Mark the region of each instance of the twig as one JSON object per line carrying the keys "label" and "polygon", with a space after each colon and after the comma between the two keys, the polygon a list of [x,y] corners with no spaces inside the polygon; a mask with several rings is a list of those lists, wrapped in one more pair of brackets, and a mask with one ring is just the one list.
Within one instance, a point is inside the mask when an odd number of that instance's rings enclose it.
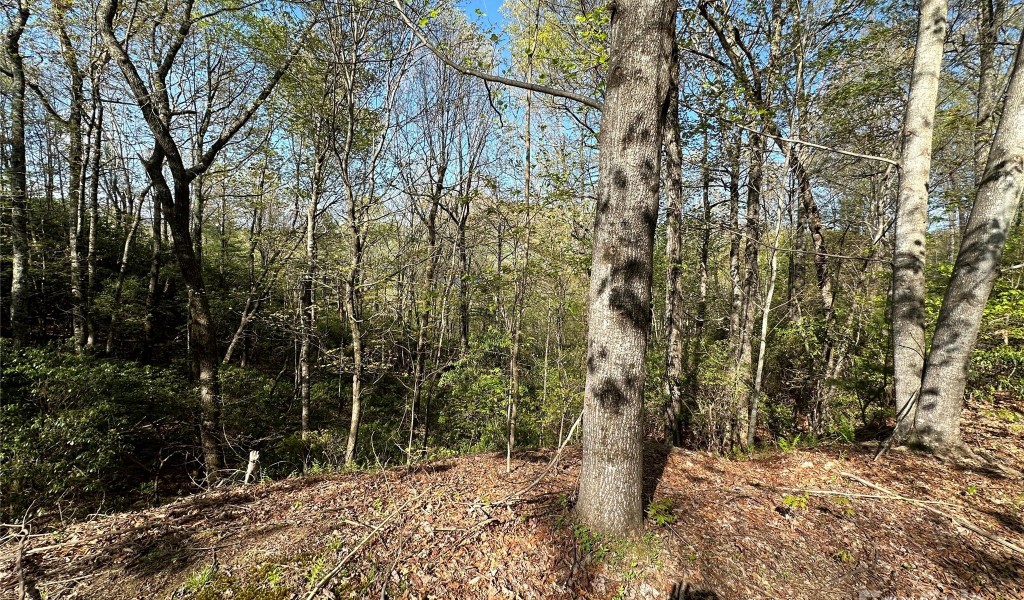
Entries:
{"label": "twig", "polygon": [[917,504],[936,515],[947,518],[961,526],[1017,554],[1024,555],[1024,548],[983,529],[969,521],[965,518],[942,510],[918,500],[905,497],[890,490],[853,474],[842,472],[841,475],[877,491],[897,497],[902,500]]}
{"label": "twig", "polygon": [[90,573],[72,578],[54,581],[42,582],[40,585],[47,588],[52,586],[78,582],[87,579],[115,572],[119,569],[109,569],[109,570]]}
{"label": "twig", "polygon": [[420,494],[416,493],[413,497],[408,500],[401,506],[393,511],[360,541],[337,565],[314,585],[306,596],[306,600],[310,600],[325,587],[370,539],[383,530],[385,525],[389,522],[399,513],[415,500],[419,498]]}
{"label": "twig", "polygon": [[959,509],[959,505],[952,503],[934,500],[920,500],[897,495],[889,495],[867,494],[831,490],[827,490],[804,488],[795,488],[771,486],[767,486],[760,484],[753,484],[754,487],[779,491],[798,493],[803,493],[811,495],[835,496],[864,499],[893,500],[899,500],[908,502],[914,504],[928,504],[945,506]]}
{"label": "twig", "polygon": [[471,537],[485,526],[491,523],[500,521],[497,517],[489,516],[484,520],[479,522],[469,529],[451,548],[443,560],[447,561],[471,539]]}
{"label": "twig", "polygon": [[565,448],[572,437],[576,429],[580,424],[583,417],[582,411],[574,423],[571,427],[563,442],[552,459],[544,470],[527,486],[509,495],[492,505],[499,505],[507,503],[511,504],[523,494],[537,486],[540,482],[557,464]]}

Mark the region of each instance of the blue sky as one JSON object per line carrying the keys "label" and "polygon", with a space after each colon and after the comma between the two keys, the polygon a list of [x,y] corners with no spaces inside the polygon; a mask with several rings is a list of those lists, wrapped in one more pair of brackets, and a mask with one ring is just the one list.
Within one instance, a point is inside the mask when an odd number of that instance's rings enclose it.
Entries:
{"label": "blue sky", "polygon": [[464,11],[469,15],[471,19],[480,19],[474,12],[478,8],[485,14],[484,21],[500,29],[504,22],[500,9],[504,0],[465,0],[459,3]]}

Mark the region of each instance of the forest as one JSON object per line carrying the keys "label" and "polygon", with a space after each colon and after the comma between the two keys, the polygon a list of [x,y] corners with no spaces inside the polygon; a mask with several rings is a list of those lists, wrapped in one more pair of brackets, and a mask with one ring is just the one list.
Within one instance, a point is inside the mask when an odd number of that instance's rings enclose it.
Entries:
{"label": "forest", "polygon": [[[0,585],[18,597],[608,597],[741,598],[915,597],[1012,598],[1024,592],[1024,298],[1024,230],[1018,210],[1024,185],[1024,5],[1008,0],[693,0],[475,0],[3,0],[0,111]],[[259,546],[259,525],[289,511],[321,528],[286,535],[289,559],[243,553],[224,538]],[[757,525],[760,519],[798,529],[811,546],[856,538],[815,558]],[[458,571],[473,551],[523,573],[499,575]],[[880,558],[870,536],[903,540],[911,549]],[[761,539],[768,548],[729,550],[718,534]],[[91,539],[103,553],[61,558],[78,539]],[[706,515],[746,524],[745,534],[727,534]],[[738,498],[762,498],[767,514],[755,514]],[[119,596],[109,586],[127,573],[134,582]],[[425,526],[435,547],[415,554]],[[448,510],[463,515],[453,522],[430,521]]]}

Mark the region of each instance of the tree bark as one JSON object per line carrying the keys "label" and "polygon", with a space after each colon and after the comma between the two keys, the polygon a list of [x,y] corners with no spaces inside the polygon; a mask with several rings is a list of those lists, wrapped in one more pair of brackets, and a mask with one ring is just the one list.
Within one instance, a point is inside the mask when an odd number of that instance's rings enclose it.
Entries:
{"label": "tree bark", "polygon": [[152,219],[150,263],[146,301],[146,312],[143,329],[144,329],[142,354],[141,361],[148,364],[152,357],[152,349],[154,341],[155,313],[160,301],[160,290],[159,281],[163,251],[162,246],[162,212],[160,200],[153,193],[152,197]]}
{"label": "tree bark", "polygon": [[946,0],[922,0],[913,70],[903,130],[903,142],[900,162],[901,172],[895,230],[892,294],[892,318],[895,402],[897,411],[897,440],[901,439],[909,433],[912,423],[910,419],[920,391],[926,351],[924,329],[925,307],[925,241],[928,217],[928,187],[932,154],[932,141],[948,8]]}
{"label": "tree bark", "polygon": [[93,116],[90,130],[92,150],[91,149],[89,208],[89,229],[86,257],[85,309],[86,339],[86,350],[93,351],[96,339],[95,318],[93,307],[97,284],[96,268],[98,235],[99,207],[99,181],[102,151],[102,129],[104,114],[104,109],[99,93],[99,77],[93,76]]}
{"label": "tree bark", "polygon": [[313,284],[316,276],[317,249],[316,226],[326,153],[313,143],[317,149],[312,172],[312,188],[306,212],[305,235],[304,245],[306,263],[300,286],[300,345],[298,361],[299,372],[298,376],[301,407],[301,437],[306,440],[309,430],[310,401],[311,391],[311,372],[310,363],[312,351],[312,342],[316,319]]}
{"label": "tree bark", "polygon": [[1015,218],[1024,181],[1024,38],[1018,47],[1002,117],[995,134],[985,170],[940,312],[922,384],[920,401],[913,419],[913,440],[937,450],[953,448],[961,443],[960,420],[971,354],[976,343],[984,309],[998,275],[1000,262],[1009,229]]}
{"label": "tree bark", "polygon": [[[996,89],[997,73],[995,65],[995,55],[998,44],[998,35],[1004,16],[1006,5],[1005,0],[980,0],[979,5],[979,24],[978,29],[979,51],[979,66],[976,125],[975,132],[975,186],[980,188],[992,142],[995,122],[995,111],[998,95]],[[959,207],[963,212],[966,207]]]}
{"label": "tree bark", "polygon": [[682,245],[682,147],[679,120],[678,96],[679,74],[678,49],[674,47],[669,68],[670,84],[664,139],[664,165],[666,185],[666,263],[665,318],[666,349],[665,366],[666,407],[664,416],[666,442],[677,445],[682,443],[683,390],[684,365],[683,354],[684,341],[683,336]]}
{"label": "tree bark", "polygon": [[19,0],[17,13],[6,35],[5,44],[12,74],[11,107],[10,167],[11,173],[12,251],[12,273],[10,303],[10,311],[12,334],[16,346],[27,342],[29,337],[28,288],[28,256],[29,252],[28,231],[27,166],[25,132],[26,84],[23,58],[20,52],[20,41],[30,14],[25,0]]}
{"label": "tree bark", "polygon": [[675,41],[672,27],[678,4],[656,0],[627,0],[612,5],[607,93],[601,121],[598,196],[595,218],[589,301],[588,358],[584,402],[583,456],[577,512],[585,526],[605,534],[624,535],[636,532],[642,523],[642,410],[646,368],[645,359],[649,335],[654,231],[658,216],[661,153],[670,86],[669,67]]}
{"label": "tree bark", "polygon": [[748,440],[749,421],[753,388],[753,353],[752,348],[755,308],[755,296],[758,292],[760,277],[759,262],[761,193],[765,151],[765,139],[760,135],[751,133],[748,140],[749,154],[747,177],[747,192],[744,231],[745,239],[743,252],[744,270],[741,287],[741,302],[742,308],[735,355],[734,391],[736,427],[733,441],[744,449],[752,440]]}
{"label": "tree bark", "polygon": [[70,74],[69,105],[68,117],[65,123],[68,133],[68,164],[69,170],[68,199],[70,207],[69,232],[70,281],[73,342],[76,352],[80,354],[84,350],[85,340],[85,313],[82,280],[80,238],[82,234],[84,222],[84,212],[82,178],[85,166],[82,138],[84,95],[84,75],[78,63],[75,47],[68,32],[65,20],[66,9],[60,7],[55,11],[62,56]]}

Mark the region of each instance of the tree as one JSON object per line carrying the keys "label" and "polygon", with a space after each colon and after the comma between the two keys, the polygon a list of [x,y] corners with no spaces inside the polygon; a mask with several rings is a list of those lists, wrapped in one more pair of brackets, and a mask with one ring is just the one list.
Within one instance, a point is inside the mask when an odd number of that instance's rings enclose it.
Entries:
{"label": "tree", "polygon": [[912,421],[908,419],[918,397],[925,358],[924,314],[925,310],[925,239],[928,221],[928,186],[931,168],[932,139],[946,26],[947,0],[922,0],[913,70],[903,128],[903,140],[900,164],[901,173],[895,230],[892,294],[892,315],[894,382],[898,423],[896,435],[900,438],[907,436]]}
{"label": "tree", "polygon": [[961,414],[971,356],[981,326],[984,309],[994,285],[1010,227],[1015,219],[1024,182],[1024,37],[1019,43],[1003,110],[954,267],[941,307],[921,386],[920,398],[912,420],[914,440],[937,450],[955,449],[961,442]]}
{"label": "tree", "polygon": [[30,13],[26,0],[18,0],[16,11],[5,37],[5,48],[10,65],[9,75],[12,81],[10,155],[9,159],[12,245],[12,269],[10,303],[11,330],[16,344],[25,344],[29,338],[28,287],[28,213],[27,166],[25,131],[26,120],[26,80],[24,63],[21,51],[21,41]]}
{"label": "tree", "polygon": [[[215,479],[223,464],[221,442],[221,405],[219,371],[220,358],[217,347],[216,329],[205,282],[201,256],[197,253],[190,227],[192,188],[193,182],[210,168],[220,152],[248,122],[269,96],[295,57],[294,52],[277,68],[253,100],[223,127],[219,135],[197,158],[194,164],[186,166],[179,142],[175,137],[174,118],[178,112],[173,107],[168,79],[197,19],[192,13],[194,0],[185,0],[166,45],[156,61],[156,68],[144,78],[123,41],[116,37],[114,22],[118,12],[118,0],[102,0],[96,13],[97,23],[107,50],[119,68],[131,91],[153,138],[152,152],[144,162],[154,196],[159,202],[172,236],[175,256],[183,279],[189,290],[188,306],[196,372],[198,377],[202,412],[201,433],[204,461],[208,477]],[[207,129],[218,106],[210,100],[200,118],[202,135]],[[171,174],[171,182],[164,176],[165,165]]]}
{"label": "tree", "polygon": [[595,217],[589,301],[590,306],[583,425],[583,460],[577,511],[584,524],[599,532],[626,535],[636,531],[642,522],[642,408],[646,369],[645,361],[651,317],[651,287],[654,233],[658,215],[661,153],[670,89],[670,66],[674,43],[675,2],[652,0],[631,0],[617,3],[612,13],[607,84],[599,137],[599,182]]}

